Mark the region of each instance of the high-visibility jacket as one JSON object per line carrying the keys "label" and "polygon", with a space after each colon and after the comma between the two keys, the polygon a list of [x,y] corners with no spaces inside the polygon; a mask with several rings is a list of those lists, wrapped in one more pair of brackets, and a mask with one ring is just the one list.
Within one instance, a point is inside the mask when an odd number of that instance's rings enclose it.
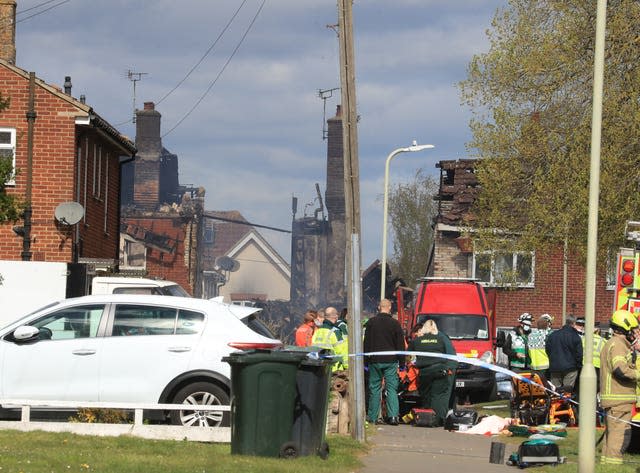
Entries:
{"label": "high-visibility jacket", "polygon": [[321,327],[317,328],[312,337],[312,346],[330,350],[336,355],[343,355],[339,358],[335,358],[336,361],[333,365],[332,370],[335,371],[348,369],[348,341],[346,336],[339,340],[336,332],[337,331],[324,324]]}
{"label": "high-visibility jacket", "polygon": [[[593,336],[593,346],[592,363],[595,368],[600,368],[600,358],[601,352],[606,340],[599,335],[595,334]],[[586,338],[582,335],[583,359],[583,366],[584,364],[584,357],[586,352],[585,349],[585,342]]]}
{"label": "high-visibility jacket", "polygon": [[611,339],[606,342],[601,352],[600,369],[600,393],[602,406],[606,408],[627,404],[633,404],[636,400],[636,386],[639,379],[640,381],[640,371],[637,370],[632,360],[632,350],[629,342],[624,335],[614,333]]}
{"label": "high-visibility jacket", "polygon": [[530,366],[532,370],[545,370],[549,368],[549,359],[545,348],[547,335],[553,331],[549,328],[545,329],[538,329],[536,328],[531,330],[530,334],[528,336],[528,342],[530,362]]}
{"label": "high-visibility jacket", "polygon": [[[509,332],[510,345],[509,364],[510,368],[522,369],[529,365],[527,363],[528,347],[527,336],[523,334],[519,334],[514,330]],[[524,354],[523,358],[518,357],[517,354]]]}

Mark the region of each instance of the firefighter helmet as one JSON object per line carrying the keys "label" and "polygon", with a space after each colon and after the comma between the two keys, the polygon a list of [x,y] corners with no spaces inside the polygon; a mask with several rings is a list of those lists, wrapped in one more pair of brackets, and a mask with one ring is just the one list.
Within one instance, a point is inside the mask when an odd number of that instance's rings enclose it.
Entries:
{"label": "firefighter helmet", "polygon": [[526,312],[524,313],[523,313],[518,317],[518,321],[521,323],[531,325],[532,319],[532,315]]}
{"label": "firefighter helmet", "polygon": [[610,320],[610,325],[615,328],[618,328],[626,333],[628,333],[633,329],[639,326],[637,318],[630,312],[627,310],[622,309],[614,311]]}

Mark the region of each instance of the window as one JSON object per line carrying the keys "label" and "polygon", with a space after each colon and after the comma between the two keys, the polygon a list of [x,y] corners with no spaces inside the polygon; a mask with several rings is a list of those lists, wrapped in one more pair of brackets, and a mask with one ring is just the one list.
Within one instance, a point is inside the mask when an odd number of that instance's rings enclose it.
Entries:
{"label": "window", "polygon": [[126,235],[121,237],[120,246],[120,266],[127,269],[146,269],[146,248],[144,244]]}
{"label": "window", "polygon": [[85,338],[91,338],[96,337],[101,318],[104,311],[104,305],[89,305],[69,308],[47,315],[32,323],[30,325],[40,329],[40,339],[45,340],[55,340]]}
{"label": "window", "polygon": [[177,323],[176,330],[176,334],[196,334],[201,331],[204,320],[203,314],[196,312],[185,310],[179,310]]}
{"label": "window", "polygon": [[16,133],[15,129],[0,128],[0,158],[10,159],[11,161],[13,171],[11,176],[5,184],[8,185],[15,185],[15,170],[16,164],[15,159]]}
{"label": "window", "polygon": [[482,253],[474,253],[473,258],[473,277],[488,286],[497,286],[534,287],[534,252],[528,252],[505,253],[497,252],[484,252]]}
{"label": "window", "polygon": [[96,144],[94,144],[93,151],[93,197],[97,199],[101,199],[101,192],[102,170],[102,148]]}
{"label": "window", "polygon": [[203,234],[204,243],[208,243],[210,244],[214,243],[214,222],[209,219],[206,219],[204,223]]}
{"label": "window", "polygon": [[205,316],[200,313],[168,307],[163,307],[139,305],[117,305],[115,312],[112,336],[151,335],[196,334],[201,330]]}

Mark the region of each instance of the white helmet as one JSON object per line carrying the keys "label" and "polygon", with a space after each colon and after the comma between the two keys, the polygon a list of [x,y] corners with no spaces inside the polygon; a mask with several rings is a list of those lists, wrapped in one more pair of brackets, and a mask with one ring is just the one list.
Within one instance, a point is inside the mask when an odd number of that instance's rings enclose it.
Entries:
{"label": "white helmet", "polygon": [[526,312],[524,313],[523,313],[518,317],[518,321],[523,324],[526,324],[531,325],[532,319],[532,315]]}

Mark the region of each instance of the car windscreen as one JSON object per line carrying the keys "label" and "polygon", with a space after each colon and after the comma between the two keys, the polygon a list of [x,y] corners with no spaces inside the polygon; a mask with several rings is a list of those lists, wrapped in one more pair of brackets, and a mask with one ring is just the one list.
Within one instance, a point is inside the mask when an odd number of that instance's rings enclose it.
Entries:
{"label": "car windscreen", "polygon": [[254,313],[242,319],[242,322],[255,332],[268,338],[277,339],[277,338],[266,324],[255,315],[257,314]]}
{"label": "car windscreen", "polygon": [[434,320],[439,330],[443,332],[452,339],[489,340],[488,321],[485,316],[469,315],[454,315],[448,314],[444,315],[430,314],[422,314],[417,316],[417,324],[423,323],[429,319]]}

